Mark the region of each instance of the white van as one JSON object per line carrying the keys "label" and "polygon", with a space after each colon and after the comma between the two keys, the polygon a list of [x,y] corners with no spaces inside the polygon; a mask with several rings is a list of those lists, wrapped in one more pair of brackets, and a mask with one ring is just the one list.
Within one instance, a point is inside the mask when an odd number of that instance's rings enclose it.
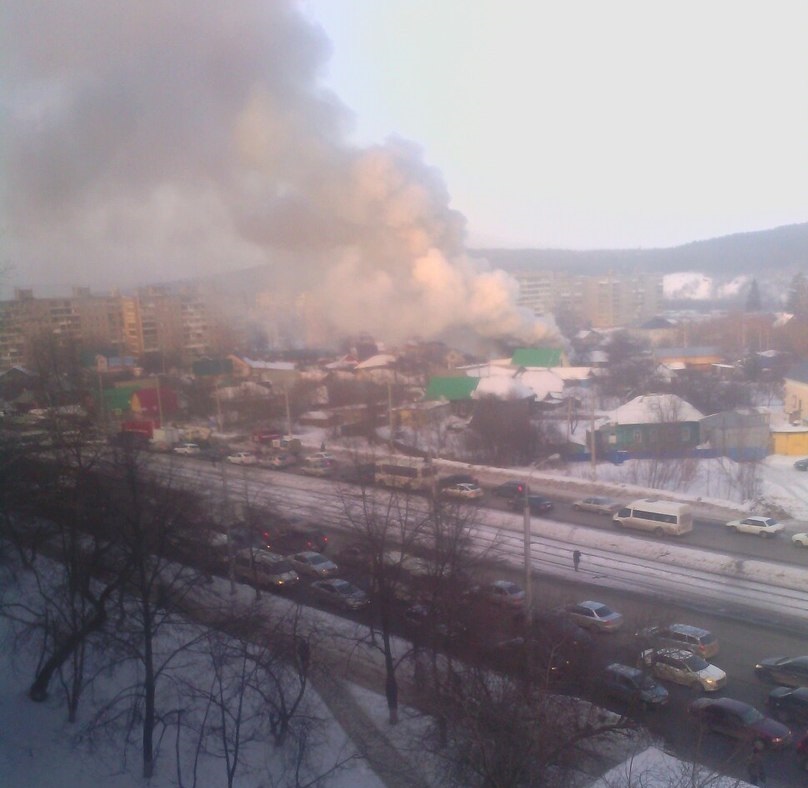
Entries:
{"label": "white van", "polygon": [[616,526],[650,531],[659,536],[666,535],[674,535],[678,536],[691,532],[693,528],[693,519],[691,507],[686,504],[652,498],[648,498],[635,501],[623,507],[613,515],[613,521]]}

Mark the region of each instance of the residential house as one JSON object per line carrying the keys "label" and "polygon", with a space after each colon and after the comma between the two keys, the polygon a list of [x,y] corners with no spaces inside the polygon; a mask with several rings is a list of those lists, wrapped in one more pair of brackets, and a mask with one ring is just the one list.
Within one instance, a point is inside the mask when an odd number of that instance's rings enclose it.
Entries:
{"label": "residential house", "polygon": [[449,403],[453,414],[464,417],[471,415],[473,408],[472,394],[480,383],[482,379],[463,376],[454,376],[452,377],[436,377],[430,378],[424,398],[427,401],[443,401]]}
{"label": "residential house", "polygon": [[301,379],[301,374],[295,363],[282,361],[264,361],[234,355],[228,357],[232,364],[233,375],[238,378],[247,379],[254,382],[267,383],[281,388],[290,387]]}
{"label": "residential house", "polygon": [[518,368],[549,368],[563,366],[568,366],[569,363],[565,352],[562,348],[518,348],[514,352],[511,358],[511,366]]}
{"label": "residential house", "polygon": [[[595,430],[595,448],[597,457],[614,457],[616,453],[627,454],[635,458],[679,457],[691,454],[701,443],[700,423],[704,416],[694,407],[676,395],[664,394],[660,395],[642,395],[606,414],[606,422]],[[588,445],[592,446],[592,437],[588,434]]]}
{"label": "residential house", "polygon": [[719,348],[711,346],[701,346],[697,347],[657,347],[652,350],[652,355],[657,362],[673,370],[691,370],[705,372],[710,372],[714,365],[723,363],[725,359]]}

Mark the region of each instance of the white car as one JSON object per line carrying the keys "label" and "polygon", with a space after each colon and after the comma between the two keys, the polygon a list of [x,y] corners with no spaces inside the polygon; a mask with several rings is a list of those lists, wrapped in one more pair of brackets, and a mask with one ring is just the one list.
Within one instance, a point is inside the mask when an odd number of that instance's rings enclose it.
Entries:
{"label": "white car", "polygon": [[484,494],[483,490],[479,485],[471,483],[459,483],[443,487],[442,494],[447,497],[470,500],[474,500],[482,498]]}
{"label": "white car", "polygon": [[240,451],[227,456],[227,461],[233,464],[248,465],[256,464],[257,460],[256,456],[250,452],[244,451]]}
{"label": "white car", "polygon": [[319,578],[325,578],[335,576],[338,572],[338,568],[336,564],[317,551],[303,551],[298,553],[288,556],[289,561],[298,573]]}
{"label": "white car", "polygon": [[795,546],[799,547],[808,548],[808,533],[803,532],[792,535],[792,542]]}
{"label": "white car", "polygon": [[745,518],[733,520],[726,523],[726,527],[731,531],[738,533],[747,533],[761,536],[762,537],[772,537],[784,530],[783,524],[773,518],[762,516],[750,516]]}
{"label": "white car", "polygon": [[201,454],[201,448],[197,443],[186,442],[178,445],[173,448],[173,453],[189,456]]}
{"label": "white car", "polygon": [[614,515],[624,504],[612,498],[604,496],[590,496],[576,501],[572,504],[574,510],[592,512],[601,515]]}

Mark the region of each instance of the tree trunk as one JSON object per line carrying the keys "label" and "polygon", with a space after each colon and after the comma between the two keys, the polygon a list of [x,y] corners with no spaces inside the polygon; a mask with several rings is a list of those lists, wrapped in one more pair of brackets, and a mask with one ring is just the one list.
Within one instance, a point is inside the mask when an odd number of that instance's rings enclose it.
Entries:
{"label": "tree trunk", "polygon": [[36,702],[43,702],[48,696],[49,683],[55,673],[70,657],[86,638],[92,633],[99,630],[105,623],[107,619],[107,613],[104,605],[99,605],[96,609],[96,613],[78,630],[65,639],[62,643],[46,661],[37,674],[28,692],[29,698]]}

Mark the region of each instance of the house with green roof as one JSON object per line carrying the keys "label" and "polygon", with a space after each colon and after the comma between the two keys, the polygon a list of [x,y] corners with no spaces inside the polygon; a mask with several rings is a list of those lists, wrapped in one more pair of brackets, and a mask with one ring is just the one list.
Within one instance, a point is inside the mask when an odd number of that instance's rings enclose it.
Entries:
{"label": "house with green roof", "polygon": [[516,367],[527,368],[550,368],[554,367],[567,366],[568,362],[562,348],[519,348],[514,351],[511,360],[511,365]]}
{"label": "house with green roof", "polygon": [[460,376],[434,377],[430,378],[424,398],[427,401],[438,401],[449,402],[453,413],[460,415],[468,415],[473,405],[472,395],[480,382],[480,378]]}

